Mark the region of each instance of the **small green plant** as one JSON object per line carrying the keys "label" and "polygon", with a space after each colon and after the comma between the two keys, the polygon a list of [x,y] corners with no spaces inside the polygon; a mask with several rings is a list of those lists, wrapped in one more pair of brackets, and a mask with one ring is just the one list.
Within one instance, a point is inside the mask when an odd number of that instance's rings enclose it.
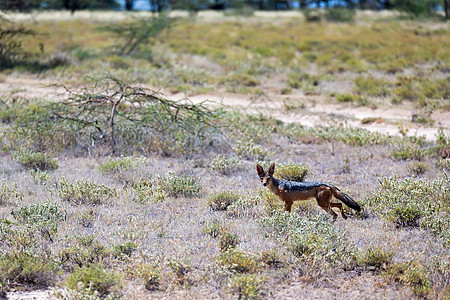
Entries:
{"label": "small green plant", "polygon": [[42,235],[48,237],[51,241],[53,237],[57,232],[58,228],[58,223],[66,220],[67,216],[67,212],[59,207],[56,203],[52,203],[48,201],[44,203],[38,203],[22,207],[20,209],[11,211],[11,214],[18,223],[24,224],[33,229],[37,229]]}
{"label": "small green plant", "polygon": [[234,249],[239,243],[240,242],[239,237],[235,234],[228,232],[223,232],[220,236],[218,246],[221,252],[225,252],[230,249]]}
{"label": "small green plant", "polygon": [[428,229],[442,238],[444,244],[448,244],[450,240],[449,230],[450,226],[450,215],[446,201],[450,196],[450,192],[448,180],[440,179],[433,180],[408,178],[401,180],[396,177],[385,177],[380,180],[380,186],[368,200],[368,207],[375,213],[387,221],[395,224],[400,227],[415,227],[419,226],[423,228]]}
{"label": "small green plant", "polygon": [[404,285],[409,286],[416,295],[422,297],[426,297],[429,292],[431,288],[431,282],[430,282],[426,268],[416,261],[412,259],[412,261],[404,263],[400,263],[394,264],[389,267],[384,274],[385,278],[390,282],[394,281]]}
{"label": "small green plant", "polygon": [[73,183],[69,182],[65,177],[58,182],[58,194],[61,199],[75,205],[80,205],[84,204],[93,205],[106,204],[109,199],[117,195],[117,193],[115,189],[106,186],[102,184],[98,184],[90,181],[84,180],[77,180]]}
{"label": "small green plant", "polygon": [[147,164],[146,163],[146,161],[145,157],[122,157],[115,159],[111,159],[108,161],[98,166],[99,171],[104,174],[119,173],[129,170],[134,170],[139,167],[138,166]]}
{"label": "small green plant", "polygon": [[195,197],[199,196],[202,189],[202,187],[200,179],[189,175],[176,176],[173,172],[169,172],[162,180],[157,183],[165,193],[170,196],[175,197],[183,196],[186,197]]}
{"label": "small green plant", "polygon": [[131,257],[132,253],[137,249],[137,245],[133,242],[128,242],[124,244],[118,244],[113,247],[113,254],[117,259],[127,258]]}
{"label": "small green plant", "polygon": [[73,238],[72,245],[69,246],[60,250],[57,256],[58,256],[60,263],[70,270],[76,268],[80,268],[92,265],[101,264],[105,259],[110,257],[111,253],[110,249],[109,249],[101,244],[96,240],[96,236],[92,235],[78,235]]}
{"label": "small green plant", "polygon": [[320,22],[323,16],[323,14],[322,10],[318,9],[304,9],[303,8],[302,13],[305,18],[307,22]]}
{"label": "small green plant", "polygon": [[358,257],[358,263],[363,266],[368,267],[374,268],[376,270],[384,270],[388,267],[391,262],[393,255],[394,257],[394,252],[386,251],[380,248],[369,248]]}
{"label": "small green plant", "polygon": [[231,294],[238,297],[238,299],[259,299],[262,293],[262,289],[264,281],[259,275],[255,274],[234,274],[229,280],[228,285],[228,289]]}
{"label": "small green plant", "polygon": [[143,281],[145,288],[150,291],[153,291],[158,289],[160,285],[161,277],[161,268],[156,265],[152,263],[149,263],[145,264],[141,264],[133,267],[131,271],[132,275],[139,278]]}
{"label": "small green plant", "polygon": [[132,183],[132,186],[137,196],[136,200],[141,203],[154,202],[161,202],[165,200],[166,194],[164,190],[158,184],[159,181],[162,180],[160,176],[156,176],[151,179],[142,179]]}
{"label": "small green plant", "polygon": [[275,249],[269,249],[271,250],[267,250],[263,251],[260,255],[260,259],[259,260],[266,265],[272,268],[280,268],[283,266],[283,262],[281,257]]}
{"label": "small green plant", "polygon": [[10,287],[23,286],[30,288],[40,288],[49,286],[54,282],[57,270],[57,265],[52,260],[48,259],[44,256],[31,253],[27,251],[16,251],[11,253],[4,253],[0,254],[0,285],[6,284],[5,285]]}
{"label": "small green plant", "polygon": [[408,165],[408,168],[411,173],[415,176],[418,176],[424,174],[429,167],[425,162],[412,162],[412,163]]}
{"label": "small green plant", "polygon": [[88,266],[85,266],[78,268],[66,278],[66,286],[70,289],[75,290],[79,288],[79,283],[82,282],[84,289],[89,288],[93,290],[98,292],[101,296],[105,296],[109,294],[115,290],[120,288],[120,276],[115,274],[112,270],[104,270],[101,266],[97,265],[92,265]]}
{"label": "small green plant", "polygon": [[229,175],[234,173],[243,168],[243,164],[242,160],[236,157],[226,158],[225,156],[219,155],[218,155],[211,160],[210,166],[213,171],[217,171],[222,174],[225,175]]}
{"label": "small green plant", "polygon": [[190,263],[183,262],[177,259],[168,259],[167,261],[167,265],[170,269],[172,273],[174,276],[174,282],[179,285],[184,285],[189,283],[189,273],[191,272],[191,268]]}
{"label": "small green plant", "polygon": [[93,227],[96,218],[98,214],[95,210],[91,209],[90,209],[80,212],[77,216],[77,221],[79,225],[85,228],[89,228]]}
{"label": "small green plant", "polygon": [[44,185],[45,185],[49,182],[50,178],[50,174],[46,171],[34,170],[30,170],[30,175],[34,182]]}
{"label": "small green plant", "polygon": [[394,144],[395,149],[391,151],[391,153],[392,157],[398,160],[408,160],[406,159],[421,160],[425,155],[425,153],[418,144],[405,141],[401,142]]}
{"label": "small green plant", "polygon": [[359,94],[380,97],[385,97],[390,95],[390,89],[392,85],[387,81],[380,79],[375,78],[371,76],[359,76],[354,80],[355,86],[355,91]]}
{"label": "small green plant", "polygon": [[23,194],[17,190],[17,184],[13,182],[12,183],[5,181],[7,180],[2,179],[1,181],[0,179],[0,205],[9,204],[15,204],[23,200]]}
{"label": "small green plant", "polygon": [[214,219],[207,221],[207,222],[203,228],[203,232],[209,235],[214,238],[216,238],[223,233],[226,232],[226,227],[225,227],[221,224],[220,220],[216,219]]}
{"label": "small green plant", "polygon": [[221,253],[218,259],[220,265],[230,271],[238,273],[252,273],[257,271],[260,266],[257,259],[253,254],[247,253],[241,250],[233,248],[231,248]]}
{"label": "small green plant", "polygon": [[287,164],[278,164],[274,175],[276,178],[280,178],[285,180],[302,182],[303,181],[304,181],[305,176],[309,174],[310,170],[307,166],[299,163],[291,163]]}
{"label": "small green plant", "polygon": [[331,7],[326,10],[325,15],[326,20],[332,22],[352,22],[354,21],[355,13],[356,15],[355,10],[350,9],[342,7]]}
{"label": "small green plant", "polygon": [[236,155],[244,159],[253,160],[264,160],[269,156],[271,155],[270,151],[260,145],[255,144],[253,141],[244,142],[238,141],[236,145],[233,146],[233,150]]}
{"label": "small green plant", "polygon": [[228,207],[238,200],[241,196],[238,194],[232,191],[223,191],[225,192],[220,192],[217,194],[212,195],[209,200],[208,203],[209,208],[214,211],[224,211],[228,209]]}
{"label": "small green plant", "polygon": [[21,150],[15,151],[13,156],[16,161],[20,164],[29,169],[34,170],[38,170],[43,171],[50,170],[50,171],[58,168],[57,162],[49,157],[44,153],[37,152],[33,152],[30,150],[23,149]]}

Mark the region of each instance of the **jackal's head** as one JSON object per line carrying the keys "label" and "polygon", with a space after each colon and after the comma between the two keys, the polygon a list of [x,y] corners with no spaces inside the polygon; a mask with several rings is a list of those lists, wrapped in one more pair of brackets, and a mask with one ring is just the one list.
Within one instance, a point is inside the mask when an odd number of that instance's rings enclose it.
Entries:
{"label": "jackal's head", "polygon": [[271,182],[272,181],[275,167],[275,165],[273,162],[266,173],[263,168],[258,163],[257,166],[256,165],[258,175],[260,178],[264,186],[268,186]]}

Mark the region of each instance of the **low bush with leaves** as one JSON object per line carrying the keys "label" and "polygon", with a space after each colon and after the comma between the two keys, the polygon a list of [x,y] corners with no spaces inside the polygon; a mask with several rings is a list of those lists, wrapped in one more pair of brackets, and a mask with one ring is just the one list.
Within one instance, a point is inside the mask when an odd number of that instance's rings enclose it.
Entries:
{"label": "low bush with leaves", "polygon": [[185,175],[177,176],[172,172],[168,172],[164,177],[156,175],[151,178],[144,178],[133,183],[132,186],[137,196],[137,201],[143,203],[150,202],[148,201],[155,202],[164,201],[166,196],[177,197],[198,197],[202,190],[202,185],[200,179],[190,175]]}
{"label": "low bush with leaves", "polygon": [[371,211],[385,220],[393,223],[400,227],[421,227],[429,230],[442,238],[444,244],[450,244],[450,213],[448,205],[450,197],[450,188],[449,181],[444,179],[437,179],[433,180],[423,179],[406,178],[402,180],[396,177],[383,177],[380,181],[380,185],[368,200],[367,204]]}
{"label": "low bush with leaves", "polygon": [[140,278],[143,282],[146,289],[152,291],[157,289],[160,287],[161,275],[161,268],[154,263],[147,263],[145,264],[141,264],[134,266],[130,269],[130,273],[135,277]]}
{"label": "low bush with leaves", "polygon": [[42,235],[48,237],[51,241],[57,232],[59,223],[65,221],[67,217],[67,212],[59,207],[56,203],[52,203],[49,201],[44,203],[37,203],[22,207],[19,209],[11,211],[11,214],[18,223],[24,224],[31,229],[39,231]]}
{"label": "low bush with leaves", "polygon": [[129,170],[133,170],[137,169],[140,165],[145,165],[146,161],[145,157],[119,157],[121,158],[111,159],[104,163],[100,164],[98,168],[101,173],[105,174],[109,174],[113,173],[114,174],[123,172]]}
{"label": "low bush with leaves", "polygon": [[85,289],[89,288],[93,291],[97,291],[101,296],[105,296],[113,292],[113,291],[120,290],[120,285],[121,277],[113,272],[112,270],[107,270],[102,267],[98,265],[89,265],[78,268],[66,278],[66,286],[70,289],[75,290],[79,289],[79,283],[82,283],[82,287]]}
{"label": "low bush with leaves", "polygon": [[257,271],[261,267],[255,255],[245,252],[239,249],[234,248],[230,248],[224,252],[222,252],[218,258],[218,262],[220,266],[224,267],[226,270],[237,273],[252,273]]}
{"label": "low bush with leaves", "polygon": [[236,157],[226,158],[225,156],[219,155],[218,155],[211,160],[210,166],[213,171],[216,171],[224,175],[229,175],[243,168],[243,164],[242,160]]}
{"label": "low bush with leaves", "polygon": [[394,255],[394,253],[377,247],[373,248],[372,247],[359,254],[358,261],[359,264],[370,269],[371,268],[374,270],[385,270],[389,266]]}
{"label": "low bush with leaves", "polygon": [[32,170],[38,170],[42,171],[53,170],[58,168],[57,162],[49,157],[44,153],[37,152],[33,152],[29,150],[22,149],[14,152],[14,159],[23,166]]}
{"label": "low bush with leaves", "polygon": [[426,297],[431,289],[432,286],[427,269],[422,265],[413,259],[412,261],[404,263],[399,263],[393,264],[388,268],[384,274],[384,276],[388,282],[397,282],[405,286],[409,286],[416,295],[422,297]]}
{"label": "low bush with leaves", "polygon": [[255,160],[259,161],[267,159],[271,154],[271,152],[266,148],[253,142],[254,141],[243,142],[239,141],[233,146],[233,150],[236,155],[242,159]]}
{"label": "low bush with leaves", "polygon": [[80,235],[78,236],[74,236],[72,240],[68,246],[60,250],[57,256],[59,261],[66,269],[71,270],[78,268],[86,267],[92,265],[99,265],[107,259],[111,257],[111,250],[107,247],[103,245],[96,239],[97,237],[93,235],[86,235],[84,236]]}
{"label": "low bush with leaves", "polygon": [[310,172],[309,168],[305,165],[300,163],[290,163],[286,164],[278,164],[275,171],[274,176],[274,177],[279,178],[284,180],[295,181],[301,182],[304,181],[305,176],[309,174]]}
{"label": "low bush with leaves", "polygon": [[230,294],[237,297],[239,299],[260,299],[262,292],[263,286],[265,281],[260,275],[256,274],[236,274],[231,276],[228,283],[227,288]]}
{"label": "low bush with leaves", "polygon": [[0,255],[0,286],[13,287],[40,288],[48,287],[54,283],[57,272],[57,265],[55,262],[43,255],[38,255],[29,251],[24,250],[20,251],[16,251],[8,253],[4,252]]}
{"label": "low bush with leaves", "polygon": [[258,221],[260,225],[271,230],[274,237],[297,257],[303,260],[307,260],[311,258],[324,262],[332,266],[340,266],[345,268],[349,268],[354,265],[356,259],[354,246],[348,238],[346,233],[331,224],[328,220],[329,217],[325,214],[318,212],[311,212],[306,215],[292,214],[276,210],[269,216],[262,217]]}
{"label": "low bush with leaves", "polygon": [[98,184],[91,181],[85,180],[77,180],[73,183],[69,182],[65,177],[58,182],[58,195],[62,200],[67,201],[74,205],[80,205],[84,204],[91,205],[107,204],[109,200],[113,197],[117,195],[117,193],[115,189],[106,186],[102,184]]}
{"label": "low bush with leaves", "polygon": [[241,196],[238,194],[232,191],[223,191],[212,195],[209,200],[208,203],[209,208],[214,211],[226,211],[228,207],[237,201]]}
{"label": "low bush with leaves", "polygon": [[9,204],[16,204],[21,201],[22,201],[23,197],[22,193],[18,191],[17,186],[17,184],[13,182],[7,182],[7,181],[3,179],[1,180],[0,181],[0,205]]}
{"label": "low bush with leaves", "polygon": [[230,249],[234,249],[240,243],[240,239],[239,238],[236,234],[226,231],[225,231],[220,234],[219,239],[218,245],[219,249],[221,252],[225,252],[229,250]]}
{"label": "low bush with leaves", "polygon": [[178,285],[184,285],[189,284],[190,279],[189,277],[191,270],[191,266],[189,262],[185,262],[178,259],[168,259],[167,261],[167,265],[169,268],[174,278],[174,283]]}

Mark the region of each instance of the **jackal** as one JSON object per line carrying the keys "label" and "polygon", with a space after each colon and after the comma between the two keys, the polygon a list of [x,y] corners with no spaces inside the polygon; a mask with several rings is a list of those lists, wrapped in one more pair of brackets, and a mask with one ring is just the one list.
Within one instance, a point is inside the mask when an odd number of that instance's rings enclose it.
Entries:
{"label": "jackal", "polygon": [[316,198],[319,206],[333,216],[333,220],[336,220],[338,215],[330,208],[335,207],[339,209],[342,217],[345,219],[348,217],[344,214],[342,203],[336,203],[330,202],[333,196],[338,199],[351,208],[360,211],[361,209],[357,202],[356,202],[346,194],[342,192],[335,186],[321,182],[300,182],[288,181],[274,178],[273,176],[275,168],[275,164],[273,162],[266,173],[258,163],[256,167],[258,175],[260,178],[263,185],[268,187],[270,191],[280,198],[285,203],[284,210],[290,212],[294,201]]}

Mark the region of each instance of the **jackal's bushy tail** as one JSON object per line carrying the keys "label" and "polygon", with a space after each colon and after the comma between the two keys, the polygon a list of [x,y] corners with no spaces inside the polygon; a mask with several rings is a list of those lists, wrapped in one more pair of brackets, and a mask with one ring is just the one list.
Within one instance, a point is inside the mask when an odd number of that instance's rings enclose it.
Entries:
{"label": "jackal's bushy tail", "polygon": [[351,197],[344,193],[340,191],[336,188],[333,188],[333,194],[336,198],[340,200],[349,207],[356,210],[356,211],[360,211],[361,209],[361,208],[358,203],[351,198]]}

